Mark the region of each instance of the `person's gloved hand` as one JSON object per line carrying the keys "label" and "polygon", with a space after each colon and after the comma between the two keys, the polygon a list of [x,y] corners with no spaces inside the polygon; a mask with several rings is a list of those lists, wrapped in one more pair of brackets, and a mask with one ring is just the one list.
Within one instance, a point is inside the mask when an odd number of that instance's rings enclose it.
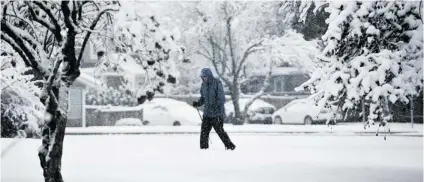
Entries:
{"label": "person's gloved hand", "polygon": [[192,107],[199,107],[200,106],[199,103],[200,102],[194,101],[192,105],[194,106]]}

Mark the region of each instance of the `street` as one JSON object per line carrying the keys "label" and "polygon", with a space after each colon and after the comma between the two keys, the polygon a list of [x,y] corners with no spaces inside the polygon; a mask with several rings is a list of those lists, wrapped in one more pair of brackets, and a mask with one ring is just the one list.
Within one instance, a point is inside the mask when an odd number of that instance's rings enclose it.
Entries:
{"label": "street", "polygon": [[[135,135],[65,136],[64,151],[62,165],[62,174],[66,182],[161,182],[177,181],[196,182],[210,182],[214,181],[225,182],[252,182],[256,181],[273,182],[287,181],[300,182],[318,181],[333,182],[356,182],[360,181],[375,182],[423,182],[423,137],[413,137],[391,136],[385,141],[382,137],[368,136],[309,136],[235,134],[229,135],[237,146],[236,151],[226,151],[217,136],[213,132],[211,139],[210,149],[206,151],[199,149],[199,136],[191,134],[175,135]],[[1,138],[2,151],[9,147],[7,153],[2,153],[1,164],[1,182],[44,182],[37,154],[37,150],[42,140],[30,139],[5,139]]]}

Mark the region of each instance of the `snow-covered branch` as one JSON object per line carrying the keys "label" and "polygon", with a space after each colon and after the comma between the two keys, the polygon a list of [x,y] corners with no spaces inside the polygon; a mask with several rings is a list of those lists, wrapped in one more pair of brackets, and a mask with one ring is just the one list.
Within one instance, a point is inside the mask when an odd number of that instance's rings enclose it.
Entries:
{"label": "snow-covered branch", "polygon": [[39,7],[47,14],[50,19],[50,21],[53,25],[54,26],[50,25],[48,26],[53,27],[55,28],[50,28],[54,34],[58,42],[60,42],[62,41],[61,28],[57,19],[53,14],[52,10],[46,6],[45,2],[41,1],[40,2],[36,1],[31,2],[33,3]]}
{"label": "snow-covered branch", "polygon": [[38,70],[35,71],[38,72],[44,77],[47,78],[49,74],[47,70],[37,61],[32,50],[25,44],[23,38],[16,32],[13,29],[9,23],[5,21],[1,21],[1,28],[2,34],[7,35],[11,38],[9,39],[8,40],[6,36],[2,36],[6,41],[11,42],[12,47],[13,46],[18,46],[20,51],[21,49],[24,54],[25,54],[24,61],[25,59],[27,60],[29,64],[28,66],[30,66]]}
{"label": "snow-covered branch", "polygon": [[[326,10],[330,13],[328,30],[323,37],[326,46],[322,55],[316,56],[330,62],[321,64],[313,73],[310,80],[300,86],[309,88],[314,92],[323,92],[323,97],[318,101],[322,106],[326,104],[338,103],[343,112],[353,108],[358,104],[365,102],[369,103],[368,124],[377,121],[387,123],[392,116],[387,103],[409,102],[408,96],[417,95],[422,88],[423,82],[422,76],[423,24],[418,15],[420,2],[398,2],[372,1],[363,3],[352,2],[338,3],[332,2]],[[404,37],[400,41],[399,36]]]}
{"label": "snow-covered branch", "polygon": [[39,23],[48,29],[52,32],[54,33],[56,31],[54,26],[47,21],[43,18],[37,15],[34,10],[32,6],[31,6],[29,1],[24,3],[28,4],[27,5],[31,15],[34,20],[35,21]]}
{"label": "snow-covered branch", "polygon": [[[246,116],[248,111],[248,108],[252,105],[254,101],[258,99],[264,94],[265,90],[269,87],[270,83],[270,79],[272,74],[272,69],[274,65],[273,62],[273,60],[269,60],[268,63],[269,65],[268,70],[265,75],[266,75],[264,82],[264,84],[260,90],[260,91],[253,95],[253,97],[249,99],[246,103],[243,111],[244,111],[243,115]],[[247,117],[244,118],[247,119]]]}
{"label": "snow-covered branch", "polygon": [[241,71],[243,66],[247,60],[249,56],[250,55],[255,52],[260,50],[264,50],[260,48],[258,48],[262,46],[263,40],[262,40],[260,41],[259,42],[252,45],[247,48],[244,52],[243,56],[239,62],[239,64],[237,68],[236,75],[239,75]]}
{"label": "snow-covered branch", "polygon": [[[87,31],[87,32],[84,38],[81,50],[84,50],[87,44],[89,39],[92,32],[90,32],[95,28],[98,22],[103,15],[109,11],[118,11],[119,9],[110,8],[106,8],[102,10],[98,13],[98,14],[96,18],[92,23],[89,28],[90,31]],[[80,65],[81,59],[82,61],[83,51],[81,51],[78,57],[77,61],[77,65]]]}

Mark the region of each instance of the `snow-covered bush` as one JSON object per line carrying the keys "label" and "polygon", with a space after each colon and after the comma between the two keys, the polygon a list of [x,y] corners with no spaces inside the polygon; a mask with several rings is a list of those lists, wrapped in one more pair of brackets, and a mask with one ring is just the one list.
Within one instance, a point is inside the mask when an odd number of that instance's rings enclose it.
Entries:
{"label": "snow-covered bush", "polygon": [[[21,61],[17,60],[20,57],[15,56],[13,52],[8,51],[8,47],[6,45],[2,45],[1,59],[0,62],[1,68],[0,72],[1,74],[0,78],[1,92],[1,137],[14,137],[18,135],[26,135],[20,137],[40,137],[40,132],[39,125],[43,119],[44,107],[38,97],[40,90],[37,86],[35,86],[32,80],[33,76],[24,73],[30,70],[24,66]],[[25,132],[17,132],[22,129]]]}
{"label": "snow-covered bush", "polygon": [[344,112],[359,106],[363,102],[369,103],[368,125],[381,119],[383,127],[391,118],[389,104],[397,101],[408,102],[408,97],[418,94],[422,88],[423,82],[422,66],[423,62],[423,29],[422,8],[419,1],[364,1],[348,1],[344,2],[332,1],[326,9],[331,15],[326,21],[329,25],[326,34],[322,37],[325,43],[325,49],[319,58],[324,64],[313,73],[310,80],[299,88],[309,87],[313,92],[323,93],[317,104],[323,107],[328,104],[337,104]]}
{"label": "snow-covered bush", "polygon": [[141,120],[137,118],[125,118],[118,120],[115,124],[115,126],[142,126],[143,124]]}
{"label": "snow-covered bush", "polygon": [[127,92],[127,90],[122,87],[118,88],[118,89],[111,87],[108,88],[104,90],[99,90],[89,89],[86,95],[86,104],[91,105],[102,105],[123,106],[136,106],[137,104],[137,98],[135,98],[132,94]]}

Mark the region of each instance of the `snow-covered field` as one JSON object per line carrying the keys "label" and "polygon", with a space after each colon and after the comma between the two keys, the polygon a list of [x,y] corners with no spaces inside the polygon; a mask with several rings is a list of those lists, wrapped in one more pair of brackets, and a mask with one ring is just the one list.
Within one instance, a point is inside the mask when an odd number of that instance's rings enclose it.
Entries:
{"label": "snow-covered field", "polygon": [[[237,146],[236,151],[225,151],[216,134],[212,134],[212,142],[210,150],[205,151],[198,149],[199,135],[187,134],[183,135],[129,135],[65,136],[63,166],[62,170],[65,182],[175,182],[179,181],[188,182],[279,182],[283,181],[292,182],[363,182],[423,182],[423,137],[390,137],[386,142],[380,137],[356,136],[296,136],[240,134],[229,134]],[[42,182],[42,172],[39,166],[37,151],[41,141],[32,139],[23,139],[18,142],[6,153],[2,153],[1,164],[1,182]],[[15,139],[1,139],[2,150],[3,152]]]}
{"label": "snow-covered field", "polygon": [[[339,123],[341,124],[326,126],[328,125],[271,125],[253,124],[239,125],[225,124],[225,129],[228,133],[267,134],[295,134],[334,135],[375,135],[379,124],[373,125],[365,130],[362,123]],[[150,126],[128,127],[105,126],[107,127],[89,127],[85,128],[77,127],[68,127],[65,132],[69,135],[79,135],[86,134],[90,135],[95,134],[198,134],[200,131],[200,126]],[[410,124],[390,123],[389,126],[391,133],[387,135],[394,135],[423,136],[423,124],[414,124],[413,129]],[[380,128],[380,132],[382,132],[384,128]]]}

